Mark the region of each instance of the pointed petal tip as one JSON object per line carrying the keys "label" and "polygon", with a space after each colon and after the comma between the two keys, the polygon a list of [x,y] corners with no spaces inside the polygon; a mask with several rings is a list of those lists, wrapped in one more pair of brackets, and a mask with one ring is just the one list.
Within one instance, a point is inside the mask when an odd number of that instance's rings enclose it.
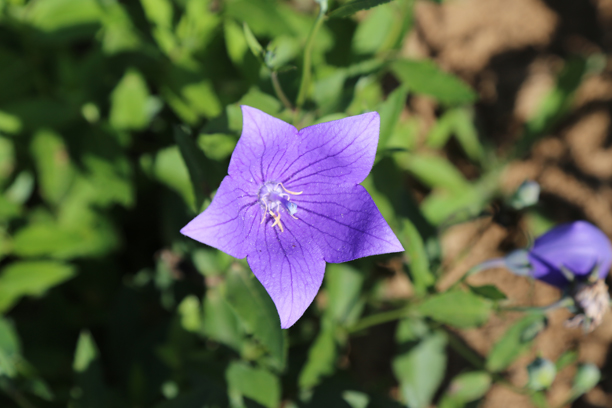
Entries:
{"label": "pointed petal tip", "polygon": [[298,316],[292,315],[290,314],[286,316],[279,315],[281,324],[281,329],[288,329],[294,325],[302,316],[304,312],[303,312]]}

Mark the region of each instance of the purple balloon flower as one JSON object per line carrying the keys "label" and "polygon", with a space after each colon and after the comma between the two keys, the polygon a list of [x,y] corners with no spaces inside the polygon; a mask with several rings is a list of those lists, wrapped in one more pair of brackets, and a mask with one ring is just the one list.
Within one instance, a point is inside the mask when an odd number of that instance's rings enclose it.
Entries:
{"label": "purple balloon flower", "polygon": [[608,238],[600,229],[585,221],[577,221],[557,226],[535,240],[533,247],[528,251],[528,257],[532,268],[531,276],[552,285],[563,288],[570,283],[561,269],[562,267],[573,274],[579,280],[584,280],[588,278],[590,273],[596,268],[600,278],[604,279],[609,273],[612,262],[612,247]]}
{"label": "purple balloon flower", "polygon": [[571,280],[586,281],[595,269],[600,279],[604,279],[609,272],[612,262],[612,247],[608,238],[601,230],[586,221],[577,221],[570,223],[559,225],[536,239],[532,248],[528,250],[521,249],[514,251],[502,259],[488,261],[482,264],[480,269],[502,265],[519,275],[527,275],[562,289],[569,287]]}
{"label": "purple balloon flower", "polygon": [[221,250],[237,258],[246,257],[251,269],[272,298],[279,314],[282,328],[288,328],[296,322],[312,302],[321,285],[326,262],[339,263],[371,255],[404,251],[402,246],[382,216],[366,190],[360,185],[372,168],[377,146],[380,122],[378,113],[374,112],[308,127],[301,130],[251,107],[242,106],[243,120],[242,134],[232,155],[228,171],[209,207],[183,228],[181,233],[203,243]]}

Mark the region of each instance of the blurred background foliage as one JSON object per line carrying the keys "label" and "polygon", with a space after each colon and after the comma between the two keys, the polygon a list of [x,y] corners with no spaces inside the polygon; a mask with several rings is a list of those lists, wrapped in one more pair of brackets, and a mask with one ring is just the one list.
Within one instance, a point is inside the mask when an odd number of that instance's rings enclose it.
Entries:
{"label": "blurred background foliage", "polygon": [[[562,368],[575,365],[579,355],[570,348],[551,364],[537,363],[549,371],[517,386],[504,370],[529,351],[548,323],[540,313],[524,315],[496,335],[485,355],[463,335],[499,317],[507,295],[493,284],[443,284],[445,274],[469,254],[469,248],[449,261],[439,238],[453,226],[486,217],[511,230],[521,219],[524,235],[539,234],[564,217],[542,206],[523,214],[503,203],[511,192],[500,181],[510,162],[529,154],[534,144],[566,118],[577,90],[587,77],[604,72],[607,58],[598,50],[572,54],[558,49],[550,84],[510,139],[495,138],[487,129],[487,108],[476,104],[484,92],[467,84],[477,80],[466,71],[411,52],[410,37],[415,30],[415,0],[334,2],[251,0],[0,0],[0,349],[0,406],[5,407],[338,407],[458,407],[478,405],[496,384],[524,397],[529,404],[548,406],[546,390]],[[376,166],[364,184],[406,248],[405,254],[374,257],[328,267],[322,291],[302,319],[291,329],[282,332],[273,303],[243,261],[180,236],[179,229],[206,207],[224,175],[242,126],[240,104],[250,105],[300,127],[376,110],[382,118]],[[597,365],[580,365],[572,390],[561,398],[572,402],[600,381]],[[449,1],[468,11],[477,1]],[[528,244],[519,237],[502,248]],[[426,104],[430,117],[417,107]],[[432,1],[425,7],[444,8]]]}

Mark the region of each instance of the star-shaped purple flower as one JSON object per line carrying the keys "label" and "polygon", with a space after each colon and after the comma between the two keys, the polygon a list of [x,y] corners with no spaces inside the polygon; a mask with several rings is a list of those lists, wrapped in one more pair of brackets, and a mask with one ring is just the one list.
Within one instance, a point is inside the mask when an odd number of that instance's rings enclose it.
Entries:
{"label": "star-shaped purple flower", "polygon": [[251,107],[242,106],[243,126],[242,134],[232,155],[227,176],[223,180],[210,206],[182,229],[181,233],[203,243],[221,250],[237,258],[246,257],[251,269],[270,295],[279,313],[282,328],[288,328],[296,322],[312,302],[321,285],[326,262],[340,263],[367,256],[404,250],[366,190],[360,185],[372,168],[377,147],[380,122],[379,115],[374,112],[311,126],[298,131],[295,127]]}

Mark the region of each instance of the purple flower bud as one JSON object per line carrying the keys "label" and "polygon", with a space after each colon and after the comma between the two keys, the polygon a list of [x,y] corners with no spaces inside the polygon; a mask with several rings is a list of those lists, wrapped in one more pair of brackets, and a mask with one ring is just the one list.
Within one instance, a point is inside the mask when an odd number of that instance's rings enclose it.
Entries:
{"label": "purple flower bud", "polygon": [[534,278],[563,289],[568,286],[574,278],[579,281],[587,281],[592,273],[597,273],[594,277],[603,279],[608,275],[612,262],[612,246],[608,238],[601,230],[586,221],[577,221],[557,226],[536,239],[534,245],[528,252],[528,257],[531,268],[529,275]]}

